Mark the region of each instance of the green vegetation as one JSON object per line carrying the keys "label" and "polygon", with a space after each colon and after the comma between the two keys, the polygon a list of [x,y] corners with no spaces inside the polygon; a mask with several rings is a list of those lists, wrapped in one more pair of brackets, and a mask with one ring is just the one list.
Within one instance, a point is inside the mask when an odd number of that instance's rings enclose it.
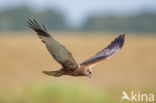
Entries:
{"label": "green vegetation", "polygon": [[89,88],[78,85],[71,84],[55,83],[55,84],[37,85],[30,86],[29,88],[23,89],[20,93],[6,92],[5,90],[5,93],[0,92],[0,102],[3,103],[105,103],[103,102],[109,103],[108,98],[103,92],[98,90],[98,89]]}
{"label": "green vegetation", "polygon": [[[28,19],[29,18],[35,18],[41,22],[42,23],[46,24],[46,26],[48,29],[55,30],[60,30],[67,29],[67,28],[64,18],[61,14],[62,13],[56,12],[58,11],[49,10],[37,12],[31,10],[25,7],[20,7],[22,8],[16,8],[5,10],[1,12],[0,13],[0,31],[10,31],[25,30],[29,28],[26,26],[26,22]],[[51,21],[53,22],[48,22]]]}
{"label": "green vegetation", "polygon": [[134,32],[156,32],[156,22],[155,17],[156,19],[156,14],[148,13],[144,12],[146,13],[142,13],[134,15],[117,16],[116,15],[106,16],[102,16],[94,15],[88,18],[85,24],[84,25],[83,29],[85,30],[102,31],[116,31],[129,32],[133,31]]}
{"label": "green vegetation", "polygon": [[[136,14],[120,15],[120,17],[118,13],[118,15],[99,15],[95,14],[91,16],[88,16],[88,17],[83,23],[80,27],[74,28],[74,30],[85,31],[102,31],[121,32],[156,32],[156,22],[155,17],[156,19],[156,13],[144,12]],[[40,23],[45,24],[48,29],[53,30],[61,31],[64,30],[73,30],[73,28],[71,28],[65,18],[65,15],[59,11],[55,10],[51,10],[35,11],[32,10],[27,8],[28,7],[21,7],[19,8],[12,8],[1,11],[0,12],[0,31],[11,31],[28,30],[28,27],[26,26],[26,22],[28,18],[33,18],[37,19]]]}

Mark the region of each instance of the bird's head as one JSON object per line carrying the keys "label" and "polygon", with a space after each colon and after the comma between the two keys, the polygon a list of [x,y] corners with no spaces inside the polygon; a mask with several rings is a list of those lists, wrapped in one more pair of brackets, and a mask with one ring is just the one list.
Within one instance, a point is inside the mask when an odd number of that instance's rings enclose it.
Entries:
{"label": "bird's head", "polygon": [[85,73],[87,77],[88,76],[90,79],[92,76],[92,69],[88,67],[88,68],[85,69]]}

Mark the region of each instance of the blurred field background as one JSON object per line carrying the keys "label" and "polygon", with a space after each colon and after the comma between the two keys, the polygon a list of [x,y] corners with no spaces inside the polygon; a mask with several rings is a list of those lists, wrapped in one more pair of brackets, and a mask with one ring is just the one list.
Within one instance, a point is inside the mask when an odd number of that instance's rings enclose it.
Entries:
{"label": "blurred field background", "polygon": [[[155,93],[156,82],[156,75],[155,77],[156,67],[155,63],[156,59],[155,51],[156,43],[155,36],[132,36],[126,35],[126,41],[123,49],[112,58],[110,60],[102,62],[94,68],[93,76],[90,80],[88,77],[76,77],[65,76],[58,78],[48,76],[41,73],[42,70],[55,70],[60,68],[60,65],[53,60],[48,52],[45,47],[34,33],[30,32],[19,32],[15,35],[5,36],[6,35],[1,36],[0,41],[1,52],[0,55],[0,80],[1,84],[0,93],[0,101],[6,103],[32,103],[36,102],[41,103],[45,102],[49,103],[54,101],[57,103],[64,102],[71,103],[76,100],[77,103],[84,101],[93,103],[95,102],[99,103],[116,101],[120,101],[122,90],[130,91],[132,90]],[[52,33],[54,37],[68,48],[73,54],[76,59],[79,63],[98,52],[100,50],[107,46],[118,34],[113,33],[113,36],[103,35],[108,33],[99,33],[95,32],[97,36],[91,35],[82,36],[83,33],[74,33],[78,35],[72,35],[72,33],[55,32],[57,33]],[[26,35],[19,35],[24,34]]]}
{"label": "blurred field background", "polygon": [[[17,0],[2,0],[0,3],[0,78],[0,103],[85,103],[121,103],[122,91],[126,91],[129,96],[131,91],[143,93],[153,93],[156,97],[156,63],[155,65],[156,57],[156,0],[133,0],[129,1],[121,0],[80,0],[73,2],[73,0]],[[35,18],[40,24],[44,24],[50,33],[57,41],[61,42],[65,47],[70,50],[78,63],[79,63],[94,55],[108,45],[117,36],[122,33],[126,33],[126,40],[123,49],[110,59],[102,62],[93,68],[93,75],[91,79],[87,77],[76,77],[64,76],[59,78],[48,76],[40,72],[43,70],[56,70],[61,67],[50,55],[43,44],[32,30],[25,25],[28,18]],[[123,103],[127,103],[127,101],[123,101]]]}

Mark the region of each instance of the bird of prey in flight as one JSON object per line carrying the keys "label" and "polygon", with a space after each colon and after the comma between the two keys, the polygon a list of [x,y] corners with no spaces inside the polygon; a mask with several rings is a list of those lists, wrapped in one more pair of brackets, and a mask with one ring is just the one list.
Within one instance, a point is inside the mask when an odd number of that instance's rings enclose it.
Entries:
{"label": "bird of prey in flight", "polygon": [[27,27],[28,26],[35,31],[41,40],[46,46],[46,47],[50,53],[53,58],[60,64],[61,64],[62,68],[58,70],[54,71],[43,71],[45,74],[57,77],[59,77],[63,75],[78,76],[87,76],[90,78],[92,75],[92,69],[91,69],[94,65],[103,60],[105,60],[111,57],[112,56],[122,48],[125,40],[125,34],[122,34],[120,35],[105,48],[99,52],[95,55],[91,57],[83,62],[79,64],[77,63],[71,53],[60,43],[53,38],[48,32],[44,25],[39,25],[35,19],[28,19],[27,23]]}

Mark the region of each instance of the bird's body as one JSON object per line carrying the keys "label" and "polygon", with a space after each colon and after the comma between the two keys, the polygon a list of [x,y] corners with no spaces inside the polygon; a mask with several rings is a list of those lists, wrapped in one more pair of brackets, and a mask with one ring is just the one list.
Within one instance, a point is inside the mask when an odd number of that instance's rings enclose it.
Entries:
{"label": "bird's body", "polygon": [[62,67],[60,70],[54,71],[43,71],[43,73],[47,74],[52,76],[59,77],[63,75],[78,76],[87,76],[91,77],[92,73],[92,71],[91,67],[92,67],[96,64],[101,61],[109,58],[112,56],[121,49],[124,43],[124,40],[125,34],[120,35],[105,48],[99,52],[94,56],[93,56],[85,61],[79,64],[77,64],[77,63],[70,52],[61,44],[52,37],[48,32],[44,26],[43,24],[42,27],[35,21],[37,20],[30,20],[30,18],[27,22],[28,26],[34,30],[42,41],[46,46],[51,55],[56,61],[62,65]]}
{"label": "bird's body", "polygon": [[[90,75],[91,77],[92,71],[93,70],[89,69],[89,66],[82,65],[84,66],[79,66],[79,67],[73,70],[68,70],[65,68],[61,68],[60,70],[54,71],[44,71],[42,72],[48,75],[51,75],[57,77],[64,75],[75,76],[89,76]],[[85,72],[91,72],[89,74]]]}

